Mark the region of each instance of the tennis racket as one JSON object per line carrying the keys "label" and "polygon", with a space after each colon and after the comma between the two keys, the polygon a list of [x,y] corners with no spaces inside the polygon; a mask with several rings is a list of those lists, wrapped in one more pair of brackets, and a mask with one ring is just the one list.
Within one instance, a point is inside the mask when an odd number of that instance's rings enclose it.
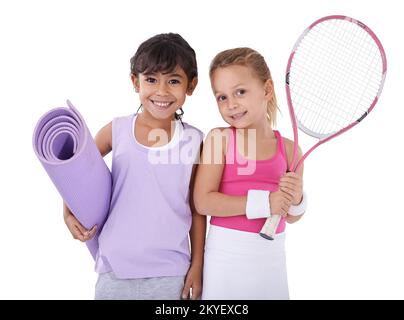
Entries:
{"label": "tennis racket", "polygon": [[[387,64],[385,53],[381,43],[373,31],[362,22],[346,16],[335,15],[321,18],[310,25],[297,40],[288,61],[286,71],[286,93],[290,116],[293,128],[294,140],[293,156],[289,171],[296,171],[311,152],[324,143],[345,132],[358,124],[372,111],[380,96],[386,76]],[[298,144],[298,128],[309,135],[320,140],[313,146],[297,162]],[[266,221],[260,233],[262,237],[273,240],[281,215],[272,215]]]}

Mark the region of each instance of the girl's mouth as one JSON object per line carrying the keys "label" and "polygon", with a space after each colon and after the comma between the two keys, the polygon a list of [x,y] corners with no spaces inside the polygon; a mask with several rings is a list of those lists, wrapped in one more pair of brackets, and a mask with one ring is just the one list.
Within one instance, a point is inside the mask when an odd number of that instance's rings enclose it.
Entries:
{"label": "girl's mouth", "polygon": [[236,113],[238,114],[231,115],[231,118],[234,120],[238,120],[242,118],[247,112],[248,111],[243,111],[245,112]]}
{"label": "girl's mouth", "polygon": [[173,101],[161,101],[151,100],[151,101],[155,107],[157,107],[159,109],[165,110],[169,108],[170,108],[173,103]]}

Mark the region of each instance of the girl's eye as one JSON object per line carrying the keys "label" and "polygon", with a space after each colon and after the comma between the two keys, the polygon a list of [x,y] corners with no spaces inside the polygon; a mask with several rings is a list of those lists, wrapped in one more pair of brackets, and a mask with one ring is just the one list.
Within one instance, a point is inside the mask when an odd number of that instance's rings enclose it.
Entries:
{"label": "girl's eye", "polygon": [[217,101],[220,102],[222,102],[226,100],[226,97],[223,95],[221,95],[217,97]]}
{"label": "girl's eye", "polygon": [[239,89],[236,91],[236,95],[239,96],[243,96],[246,92],[246,90],[244,89]]}
{"label": "girl's eye", "polygon": [[147,77],[145,80],[146,82],[151,83],[155,83],[158,81],[156,79],[151,77]]}
{"label": "girl's eye", "polygon": [[171,79],[170,81],[169,79],[169,84],[171,84],[175,85],[176,84],[180,84],[180,81],[176,79]]}

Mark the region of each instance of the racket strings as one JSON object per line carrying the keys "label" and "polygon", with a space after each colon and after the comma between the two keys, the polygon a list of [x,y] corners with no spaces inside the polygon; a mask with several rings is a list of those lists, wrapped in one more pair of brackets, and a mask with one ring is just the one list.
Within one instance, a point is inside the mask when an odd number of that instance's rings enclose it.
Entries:
{"label": "racket strings", "polygon": [[338,131],[347,126],[363,115],[367,110],[377,95],[382,81],[382,59],[378,46],[370,35],[360,27],[353,23],[343,20],[330,20],[314,26],[300,42],[293,57],[289,78],[289,86],[295,114],[299,124],[316,134],[325,135]]}
{"label": "racket strings", "polygon": [[[347,82],[345,81],[341,82],[343,86],[337,87],[334,79],[336,78],[335,75],[335,71],[339,71],[338,70],[342,71],[342,74],[346,74],[348,70],[347,69],[337,68],[340,66],[336,66],[331,64],[326,67],[330,66],[334,69],[330,71],[332,72],[328,78],[332,80],[328,82],[334,89],[333,91],[328,90],[324,91],[325,95],[325,97],[318,97],[318,94],[317,96],[322,102],[330,100],[330,93],[331,94],[336,95],[336,93],[341,92],[346,92],[347,88],[346,86]],[[317,117],[316,121],[317,120],[321,118],[325,118],[326,120],[329,116],[330,118],[329,112],[332,111],[343,111],[342,114],[340,113],[336,113],[336,115],[343,118],[344,120],[344,114],[343,113],[346,113],[346,110],[342,109],[332,109],[328,108],[324,111],[328,111],[325,116],[321,117]],[[339,50],[338,49],[346,47],[346,45],[342,46],[340,42],[337,48],[338,51],[332,51],[337,53],[338,55],[342,56],[347,60],[345,55],[343,56],[342,50]],[[352,62],[345,64],[349,67],[352,66]],[[350,45],[352,42],[353,36],[351,35],[351,39],[349,43]],[[350,60],[353,61],[352,57],[354,57],[352,54]],[[340,101],[343,103],[347,103],[347,101]],[[347,113],[348,117],[351,113]],[[330,70],[326,70],[327,73]],[[341,97],[344,98],[343,94]],[[338,88],[338,90],[334,90],[337,88]],[[331,97],[332,98],[334,99],[334,97]],[[313,102],[313,100],[310,101]]]}
{"label": "racket strings", "polygon": [[[310,55],[314,58],[311,60],[313,60],[311,65],[317,66],[317,70],[323,65],[320,64],[316,62],[318,61],[322,61],[319,59],[324,58],[326,58],[328,62],[328,66],[327,64],[326,67],[333,67],[334,71],[338,71],[339,70],[341,74],[345,74],[353,64],[351,63],[347,63],[345,64],[346,69],[341,69],[345,66],[344,65],[336,64],[337,63],[341,61],[335,61],[329,54],[331,52],[335,52],[340,56],[347,61],[346,54],[343,57],[343,53],[340,49],[348,47],[347,43],[344,43],[338,42],[336,48],[324,53],[324,51],[322,52],[320,57],[318,55],[312,54]],[[320,73],[315,75],[318,77],[320,75],[325,74],[323,70],[320,69]],[[351,35],[351,39],[349,45],[351,48],[352,46],[353,38]],[[317,51],[321,50],[321,47],[316,47]],[[358,48],[360,49],[364,48],[363,44]],[[351,61],[355,56],[355,55],[351,55]],[[352,49],[357,52],[358,52],[356,47]],[[329,40],[330,36],[324,40]],[[364,71],[366,72],[369,70],[367,69]],[[333,77],[329,77],[329,78],[333,79]],[[311,69],[315,71],[316,69]],[[359,56],[357,55],[356,55],[357,58]],[[328,53],[327,57],[326,55],[327,53]]]}
{"label": "racket strings", "polygon": [[[348,69],[336,68],[334,65],[333,71],[332,69],[330,74],[330,70],[326,70],[330,75],[328,83],[335,89],[333,91],[327,90],[329,91],[322,91],[325,92],[325,96],[320,96],[316,95],[323,103],[330,100],[330,98],[335,99],[336,94],[339,92],[346,92],[350,88],[354,89],[353,86],[347,88],[347,81],[340,81],[343,86],[337,87],[335,81],[335,71],[341,70],[343,73],[341,74],[347,73]],[[318,124],[320,119],[320,123],[324,123],[321,121],[324,119],[330,118],[330,111],[334,111],[335,115],[334,118],[337,117],[342,118],[344,121],[346,114],[346,110],[342,109],[336,109],[326,108],[328,109],[323,110],[327,112],[324,116],[316,118],[314,124]],[[349,103],[349,101],[339,101],[344,104]],[[342,56],[341,50],[335,52]],[[351,63],[347,63],[347,67],[353,64]],[[339,95],[343,98],[344,98],[344,95]],[[317,87],[317,89],[321,89],[321,87]],[[343,111],[342,113],[337,111]],[[348,120],[352,120],[349,117]],[[350,116],[349,112],[347,115]],[[314,100],[309,100],[312,102]],[[352,95],[352,91],[350,94]],[[321,131],[321,129],[317,131]],[[346,54],[345,57],[346,60]]]}

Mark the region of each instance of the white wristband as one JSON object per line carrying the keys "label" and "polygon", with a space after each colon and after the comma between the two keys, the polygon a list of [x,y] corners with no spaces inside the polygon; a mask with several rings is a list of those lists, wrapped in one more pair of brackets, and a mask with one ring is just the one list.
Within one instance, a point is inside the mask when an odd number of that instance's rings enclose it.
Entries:
{"label": "white wristband", "polygon": [[288,214],[294,216],[299,216],[305,213],[307,205],[307,195],[304,191],[303,194],[302,199],[299,205],[291,205],[289,209]]}
{"label": "white wristband", "polygon": [[267,218],[270,216],[270,212],[269,197],[270,192],[263,190],[248,190],[247,202],[246,209],[246,215],[248,219]]}

